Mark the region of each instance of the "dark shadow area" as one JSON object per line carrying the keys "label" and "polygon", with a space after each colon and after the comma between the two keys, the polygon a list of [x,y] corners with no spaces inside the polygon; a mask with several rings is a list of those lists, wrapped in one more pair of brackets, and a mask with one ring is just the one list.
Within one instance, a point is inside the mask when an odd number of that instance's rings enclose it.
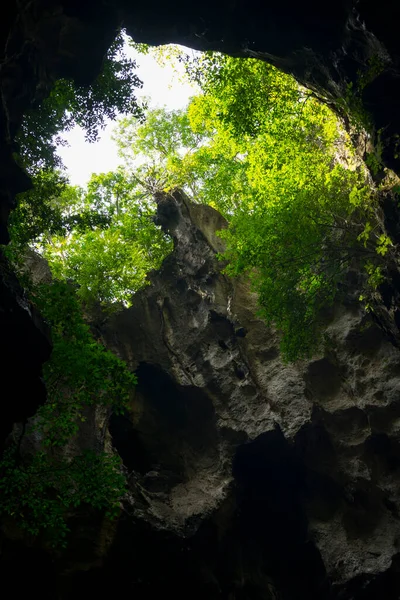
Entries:
{"label": "dark shadow area", "polygon": [[56,590],[56,571],[54,567],[54,562],[50,555],[42,549],[25,547],[20,543],[2,538],[1,544],[0,579],[3,598],[12,597],[18,600],[25,598],[34,597],[44,600],[54,600],[58,598]]}
{"label": "dark shadow area", "polygon": [[303,501],[306,490],[306,471],[285,439],[279,429],[261,436],[254,442],[240,447],[234,463],[234,474],[239,486],[238,492],[240,509],[239,536],[244,547],[256,548],[265,570],[270,576],[284,599],[322,600],[330,597],[329,586],[320,554],[308,537],[307,520],[303,506]]}
{"label": "dark shadow area", "polygon": [[125,465],[129,471],[135,471],[144,474],[151,469],[151,462],[147,454],[146,448],[140,438],[139,432],[135,430],[129,418],[129,414],[126,412],[122,415],[111,415],[109,422],[109,430],[112,437],[113,445],[118,452]]}
{"label": "dark shadow area", "polygon": [[152,470],[160,471],[172,477],[171,484],[189,477],[202,463],[207,464],[217,458],[217,450],[218,436],[215,424],[214,410],[211,400],[201,389],[190,386],[179,386],[158,366],[142,362],[137,370],[138,384],[136,389],[135,402],[140,415],[133,419],[128,413],[119,416],[115,415],[111,418],[110,429],[114,445],[128,470],[134,470],[142,474]]}
{"label": "dark shadow area", "polygon": [[301,600],[325,600],[333,597],[318,550],[308,538],[306,517],[302,507],[302,499],[305,488],[305,472],[279,430],[260,436],[257,440],[239,447],[234,463],[235,489],[214,515],[209,516],[194,535],[186,539],[124,517],[119,524],[110,554],[103,569],[78,574],[68,580],[64,598],[69,598],[78,589],[81,598],[88,594],[101,598],[128,594],[139,600],[172,597],[176,600]]}

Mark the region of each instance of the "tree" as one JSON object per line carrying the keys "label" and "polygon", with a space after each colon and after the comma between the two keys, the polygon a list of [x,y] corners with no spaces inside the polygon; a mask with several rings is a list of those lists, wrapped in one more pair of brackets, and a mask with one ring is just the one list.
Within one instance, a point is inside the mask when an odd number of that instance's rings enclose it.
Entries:
{"label": "tree", "polygon": [[64,211],[64,217],[69,227],[67,233],[45,236],[41,245],[42,251],[48,262],[56,279],[72,281],[76,284],[78,297],[89,306],[98,303],[112,310],[119,307],[121,302],[126,306],[130,305],[133,294],[146,284],[146,277],[148,272],[160,266],[162,261],[172,248],[172,242],[153,222],[154,202],[138,185],[135,177],[129,177],[121,170],[114,173],[93,175],[88,185],[87,192],[80,193],[79,202],[68,216]]}
{"label": "tree", "polygon": [[51,283],[33,286],[31,293],[35,303],[52,329],[52,337],[53,349],[50,361],[44,366],[44,376],[49,397],[47,402],[40,408],[35,418],[35,426],[45,434],[43,445],[48,446],[64,446],[72,436],[78,432],[79,422],[85,419],[84,410],[86,406],[103,405],[111,407],[118,412],[125,408],[129,400],[129,394],[136,382],[136,377],[129,372],[125,363],[94,339],[89,327],[84,321],[79,302],[70,284],[56,280]]}
{"label": "tree", "polygon": [[50,95],[39,106],[35,106],[26,113],[17,139],[20,149],[23,164],[30,174],[34,174],[41,170],[49,170],[62,167],[61,159],[56,154],[57,146],[66,144],[61,134],[72,129],[77,124],[85,130],[87,141],[94,141],[98,138],[100,130],[105,127],[107,119],[115,119],[118,113],[128,113],[139,119],[143,117],[143,109],[138,102],[134,93],[136,88],[141,88],[143,84],[135,73],[136,63],[125,56],[122,50],[124,39],[120,31],[105,57],[101,73],[92,84],[86,87],[74,85],[73,81],[62,79],[56,81]]}
{"label": "tree", "polygon": [[[220,132],[242,144],[239,154],[245,164],[245,177],[240,180],[239,202],[229,205],[229,200],[220,201],[217,195],[214,202],[229,218],[230,228],[222,233],[227,243],[228,274],[235,275],[245,272],[249,274],[258,293],[261,313],[268,323],[275,323],[283,334],[282,343],[283,356],[289,360],[311,355],[320,340],[321,309],[332,302],[337,294],[339,284],[344,285],[345,275],[351,266],[364,266],[373,288],[382,280],[382,259],[392,244],[380,225],[376,213],[376,201],[368,187],[365,167],[358,161],[340,122],[331,111],[289,77],[264,63],[250,59],[237,59],[215,54],[207,54],[201,58],[185,59],[189,73],[203,88],[204,94],[199,100],[191,121],[199,127],[216,128],[216,141]],[[209,108],[215,106],[214,114]]]}
{"label": "tree", "polygon": [[33,188],[17,196],[17,206],[11,214],[9,222],[10,237],[14,246],[25,246],[35,241],[46,231],[51,235],[64,233],[66,224],[62,214],[62,208],[59,200],[65,193],[68,178],[56,171],[38,171],[33,178]]}
{"label": "tree", "polygon": [[68,519],[71,513],[76,514],[80,509],[88,514],[88,510],[102,510],[109,519],[116,517],[120,510],[120,501],[126,489],[126,482],[120,467],[120,462],[117,456],[103,452],[86,451],[81,454],[69,459],[42,451],[38,451],[28,459],[23,459],[18,449],[18,445],[14,444],[7,448],[0,461],[0,515],[13,519],[31,540],[40,537],[42,541],[58,549],[67,547]]}
{"label": "tree", "polygon": [[318,345],[321,308],[331,303],[350,266],[360,262],[376,274],[380,258],[376,248],[382,233],[374,216],[374,201],[366,184],[366,170],[357,159],[341,123],[333,113],[293,79],[265,63],[251,59],[239,59],[211,53],[193,59],[185,58],[189,76],[202,86],[204,93],[193,98],[187,110],[174,114],[161,109],[150,111],[145,126],[125,118],[117,135],[121,154],[132,167],[138,161],[142,183],[151,180],[154,188],[169,189],[179,185],[195,200],[210,204],[222,212],[231,225],[222,234],[227,244],[228,273],[234,276],[247,273],[259,295],[261,313],[268,323],[275,323],[283,334],[282,351],[288,360],[310,355]]}

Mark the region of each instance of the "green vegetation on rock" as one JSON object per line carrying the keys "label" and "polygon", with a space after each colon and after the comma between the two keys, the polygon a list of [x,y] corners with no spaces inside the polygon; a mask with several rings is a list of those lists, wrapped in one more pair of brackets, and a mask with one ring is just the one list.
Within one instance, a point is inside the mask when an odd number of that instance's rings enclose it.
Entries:
{"label": "green vegetation on rock", "polygon": [[[149,183],[152,190],[166,190],[181,186],[195,201],[209,204],[219,210],[228,220],[229,228],[221,234],[228,247],[222,259],[228,260],[227,273],[233,276],[248,274],[259,296],[260,312],[267,322],[275,324],[282,333],[282,353],[287,361],[309,356],[317,349],[320,341],[322,309],[331,304],[351,267],[377,273],[381,262],[380,249],[382,235],[390,245],[375,216],[376,202],[367,181],[367,170],[356,156],[343,126],[334,113],[293,79],[265,63],[251,59],[241,59],[210,53],[194,59],[183,58],[191,79],[201,86],[203,93],[193,98],[186,111],[168,111],[160,109],[149,111],[144,125],[128,117],[121,121],[116,137],[122,155],[131,169],[140,155],[140,179]],[[369,282],[376,286],[376,281],[369,276]]]}
{"label": "green vegetation on rock", "polygon": [[[102,72],[95,82],[87,88],[79,88],[69,81],[57,81],[48,99],[26,115],[19,137],[23,164],[33,178],[33,189],[20,196],[10,221],[11,243],[4,251],[22,277],[28,298],[40,311],[51,330],[53,349],[51,358],[43,369],[48,398],[30,422],[15,430],[0,461],[0,514],[34,539],[38,538],[55,546],[65,546],[69,517],[78,510],[102,510],[109,518],[118,514],[121,498],[125,491],[125,479],[118,456],[111,451],[89,449],[82,452],[76,440],[92,406],[92,416],[100,406],[105,413],[124,410],[137,379],[122,361],[95,339],[84,320],[80,298],[87,301],[89,280],[94,282],[93,274],[88,274],[85,289],[85,278],[72,278],[61,260],[54,266],[53,281],[34,286],[24,266],[28,246],[40,249],[56,245],[55,239],[67,238],[73,241],[78,233],[87,240],[82,244],[88,263],[97,239],[107,238],[105,243],[97,241],[98,257],[113,243],[117,253],[139,238],[145,239],[144,227],[134,223],[144,216],[132,206],[129,212],[121,198],[120,209],[110,206],[102,188],[103,180],[94,178],[88,193],[68,185],[68,180],[58,168],[61,164],[55,153],[57,144],[62,143],[60,134],[78,124],[84,128],[88,139],[95,140],[106,120],[124,111],[141,118],[142,112],[133,93],[141,84],[134,71],[135,64],[121,54],[122,38],[119,34],[105,59]],[[126,260],[136,259],[123,285],[133,291],[142,284],[146,273],[153,264],[148,255],[157,256],[157,251],[132,250],[130,246],[124,256]],[[118,226],[123,224],[125,238],[117,230],[114,214],[119,214]],[[110,282],[117,272],[114,265],[112,273],[106,271],[103,277]],[[109,282],[109,296],[117,295]],[[93,209],[98,194],[98,210]],[[67,252],[64,248],[60,255],[65,257]],[[77,260],[71,270],[77,270]],[[101,286],[95,288],[96,295]]]}
{"label": "green vegetation on rock", "polygon": [[[125,490],[125,479],[122,473],[119,457],[107,452],[67,450],[69,443],[75,439],[82,424],[86,422],[88,408],[103,406],[106,411],[118,412],[124,410],[136,381],[136,376],[128,371],[126,364],[93,338],[88,325],[84,322],[79,304],[75,294],[68,284],[58,281],[51,283],[32,286],[31,297],[51,327],[53,350],[50,360],[45,364],[44,375],[48,394],[47,399],[17,440],[8,447],[0,463],[0,514],[13,518],[21,529],[34,536],[41,534],[49,542],[56,545],[63,544],[68,529],[67,520],[71,509],[80,506],[95,509],[104,509],[109,517],[118,515],[120,499]],[[34,451],[24,450],[23,438],[25,434],[30,434],[35,443]]]}
{"label": "green vegetation on rock", "polygon": [[[250,278],[259,299],[260,314],[281,332],[283,359],[291,361],[312,355],[322,345],[322,313],[346,287],[346,276],[351,268],[364,273],[360,299],[368,304],[369,293],[384,279],[385,261],[393,246],[378,218],[376,197],[369,183],[367,169],[355,152],[341,121],[309,91],[268,64],[252,59],[236,59],[212,52],[193,58],[181,55],[188,77],[202,88],[185,110],[145,109],[139,106],[132,92],[141,84],[134,72],[134,63],[122,56],[120,35],[106,58],[101,76],[88,89],[78,88],[68,81],[58,81],[48,99],[27,115],[19,137],[23,161],[33,177],[34,188],[22,195],[11,219],[12,242],[6,252],[20,271],[29,245],[46,258],[52,271],[52,282],[29,287],[30,300],[37,305],[52,330],[53,355],[43,370],[49,397],[28,426],[36,441],[34,452],[24,452],[25,428],[5,453],[0,464],[0,512],[35,537],[47,531],[57,543],[65,537],[69,512],[81,505],[114,513],[124,489],[124,479],[117,458],[109,451],[79,453],[67,451],[85,423],[89,408],[123,411],[136,380],[125,364],[96,341],[81,314],[99,306],[104,313],[130,306],[133,294],[146,285],[148,271],[159,268],[173,243],[154,223],[154,193],[181,188],[196,202],[212,205],[225,216],[230,226],[220,234],[227,246],[220,259],[227,261],[226,274]],[[88,139],[95,139],[106,120],[120,112],[127,113],[120,120],[115,136],[124,165],[114,172],[94,174],[85,189],[68,185],[54,151],[62,133],[77,123],[85,128]]]}

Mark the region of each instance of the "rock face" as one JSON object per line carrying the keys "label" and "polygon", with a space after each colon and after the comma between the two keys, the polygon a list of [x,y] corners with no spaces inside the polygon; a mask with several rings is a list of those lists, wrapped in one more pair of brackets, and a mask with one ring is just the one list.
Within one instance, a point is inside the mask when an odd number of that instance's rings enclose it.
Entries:
{"label": "rock face", "polygon": [[108,552],[101,558],[98,568],[68,576],[64,599],[72,596],[78,587],[105,599],[111,591],[131,592],[141,599],[173,594],[177,598],[224,598],[341,599],[398,598],[400,591],[399,553],[400,533],[400,449],[400,352],[352,299],[335,308],[327,328],[331,350],[309,362],[288,366],[281,363],[277,336],[255,316],[256,302],[245,280],[228,280],[215,256],[222,246],[214,231],[226,226],[221,216],[210,207],[192,205],[180,191],[159,199],[159,220],[175,239],[175,250],[151,278],[151,284],[135,297],[133,306],[107,320],[99,329],[104,342],[138,372],[139,384],[129,413],[110,418],[111,438],[127,469],[130,493]]}

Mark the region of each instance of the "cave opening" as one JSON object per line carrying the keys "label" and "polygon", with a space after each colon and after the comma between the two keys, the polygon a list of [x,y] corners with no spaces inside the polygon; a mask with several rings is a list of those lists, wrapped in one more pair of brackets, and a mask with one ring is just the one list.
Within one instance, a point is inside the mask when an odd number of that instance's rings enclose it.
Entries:
{"label": "cave opening", "polygon": [[[380,178],[385,163],[399,166],[395,134],[398,125],[398,109],[391,99],[399,90],[395,65],[362,23],[341,3],[327,22],[327,7],[275,7],[275,18],[265,18],[268,36],[239,2],[232,10],[240,10],[241,26],[232,24],[221,8],[213,26],[203,16],[189,26],[172,9],[155,11],[152,18],[165,20],[155,38],[186,38],[193,46],[214,47],[268,59],[311,85],[308,90],[263,64],[265,77],[257,80],[256,68],[244,72],[229,58],[215,59],[214,102],[197,100],[185,114],[152,113],[147,123],[120,122],[120,146],[126,149],[129,174],[118,169],[96,175],[86,190],[65,184],[63,173],[46,168],[54,158],[55,137],[48,136],[46,116],[54,111],[68,129],[73,110],[91,138],[97,137],[95,118],[113,115],[114,107],[107,103],[119,95],[115,89],[102,97],[104,78],[96,81],[87,98],[83,89],[99,69],[106,40],[111,41],[110,27],[102,24],[110,3],[98,12],[73,1],[60,8],[47,10],[52,3],[22,3],[27,10],[45,7],[43,26],[26,36],[30,20],[23,18],[7,38],[6,82],[2,94],[6,135],[2,152],[6,171],[0,227],[6,241],[5,221],[14,191],[28,188],[27,178],[11,158],[11,151],[25,150],[36,185],[21,198],[10,222],[13,242],[6,253],[28,242],[53,265],[55,275],[76,293],[93,330],[109,316],[108,310],[124,310],[146,282],[147,272],[161,267],[164,257],[173,250],[171,241],[155,224],[153,194],[180,185],[194,200],[215,207],[234,223],[225,238],[238,262],[231,267],[234,274],[258,268],[264,277],[258,290],[264,317],[288,335],[282,349],[289,361],[311,351],[319,330],[307,329],[322,306],[313,300],[331,298],[346,260],[346,243],[361,241],[356,261],[366,254],[376,261],[371,272],[389,311],[396,302],[399,278],[394,270],[393,285],[382,285],[379,269],[386,254],[392,252],[391,242],[377,220],[376,247],[358,220],[363,201],[359,175]],[[303,467],[278,431],[239,448],[233,467],[239,502],[233,534],[224,547],[227,556],[238,538],[248,554],[247,567],[253,558],[271,577],[285,598],[328,598],[330,593],[320,554],[307,538],[307,523],[302,505],[305,482]],[[208,449],[216,445],[217,431],[212,402],[195,386],[178,386],[168,372],[144,361],[138,368],[137,400],[147,409],[134,427],[127,412],[110,417],[110,435],[128,471],[144,475],[168,471],[174,484],[184,482],[190,471],[183,457],[191,456],[194,470],[218,457]],[[177,597],[205,597],[247,598],[276,597],[270,582],[254,573],[243,583],[231,584],[241,571],[241,561],[219,567],[226,574],[219,579],[209,567],[219,528],[209,528],[209,540],[200,547],[211,556],[204,566],[200,551],[194,561],[188,558],[191,544],[164,533],[158,537],[148,526],[131,527],[123,516],[125,542],[118,558],[128,571],[133,557],[140,565],[127,589],[148,596],[148,585],[157,595],[175,588]],[[12,339],[4,365],[19,405],[4,416],[4,434],[13,420],[25,420],[45,398],[40,368],[48,352],[48,335],[31,309],[37,298],[9,285],[8,275],[0,283],[12,292],[6,306],[4,336]],[[333,114],[308,109],[322,106],[315,96],[331,90],[330,102],[343,109],[343,100],[357,110],[365,100],[382,132],[383,148],[365,143],[368,174],[361,160],[353,171],[348,165],[358,154],[329,154],[331,143],[346,135],[346,129],[332,124]],[[356,579],[348,588],[337,592],[339,598],[371,598],[387,586],[389,597],[396,597],[398,567],[395,559],[389,570],[381,575]],[[327,397],[336,392],[343,374],[325,358],[322,372],[309,369],[310,384]],[[45,569],[52,573],[47,554],[21,551],[21,569],[32,576],[31,585],[38,589]],[[377,471],[397,468],[397,454],[384,461],[380,449],[383,436],[371,435],[369,451]],[[344,238],[326,235],[347,219],[350,193],[359,210]],[[100,590],[102,578],[97,565],[71,577],[70,582],[89,581]],[[382,336],[375,328],[352,341],[355,349],[374,347]],[[320,198],[329,198],[339,210],[327,224]],[[57,382],[63,378],[46,371],[50,408]],[[55,345],[68,335],[68,323],[53,327]],[[294,199],[301,198],[315,218],[311,227]],[[64,78],[45,101],[47,82],[61,74]],[[377,31],[382,31],[382,15],[368,7],[365,20],[377,19]],[[168,313],[160,301],[164,339],[168,342]],[[194,304],[208,295],[200,286],[190,292]],[[15,134],[25,108],[32,119],[23,123],[15,146]],[[139,149],[150,156],[148,164],[133,163]],[[285,36],[275,32],[274,19],[286,22]],[[393,238],[397,237],[396,210],[388,225]],[[12,381],[15,364],[27,380]],[[72,100],[64,114],[58,113],[60,100]],[[219,338],[219,348],[229,357],[230,346]],[[270,93],[274,78],[284,95]],[[388,27],[387,48],[393,48],[393,31]],[[154,583],[153,555],[161,577]],[[124,77],[124,64],[119,62],[117,81]],[[10,505],[1,504],[0,510],[13,517]],[[247,376],[243,369],[235,369],[239,382]],[[394,501],[386,500],[386,507],[395,515]],[[139,145],[132,149],[131,138],[138,134]],[[311,262],[305,248],[317,249]],[[77,81],[75,91],[67,81],[70,75]],[[132,104],[135,116],[142,117],[141,108]],[[328,190],[321,185],[324,178],[332,182]],[[41,100],[44,113],[34,114]],[[89,27],[86,41],[78,36]],[[55,497],[53,483],[47,500]],[[119,19],[113,13],[113,32]],[[87,162],[83,151],[77,161]],[[399,328],[398,309],[393,316]],[[323,223],[321,234],[314,222]],[[137,545],[128,538],[137,534]],[[271,39],[268,50],[262,40]],[[328,250],[321,258],[320,247]]]}

